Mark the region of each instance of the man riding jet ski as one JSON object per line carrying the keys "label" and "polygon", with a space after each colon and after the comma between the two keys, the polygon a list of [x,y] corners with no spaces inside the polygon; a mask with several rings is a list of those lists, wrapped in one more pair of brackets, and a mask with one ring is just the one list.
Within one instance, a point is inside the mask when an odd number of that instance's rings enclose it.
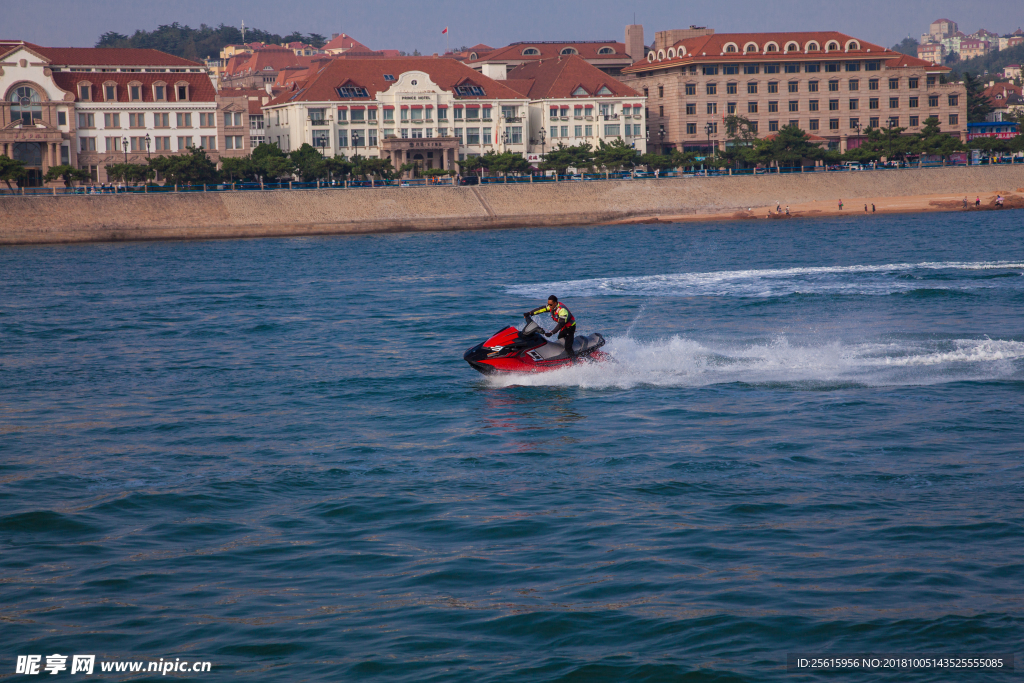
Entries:
{"label": "man riding jet ski", "polygon": [[[547,306],[525,313],[526,323],[522,331],[513,326],[506,327],[487,340],[468,350],[463,357],[474,369],[485,374],[546,371],[569,366],[585,361],[598,361],[607,359],[608,355],[598,350],[606,343],[603,336],[597,333],[576,337],[575,332],[575,321],[571,313],[552,296]],[[532,315],[549,311],[558,325],[550,332],[546,332],[532,319]],[[558,332],[558,341],[552,342],[543,339]]]}

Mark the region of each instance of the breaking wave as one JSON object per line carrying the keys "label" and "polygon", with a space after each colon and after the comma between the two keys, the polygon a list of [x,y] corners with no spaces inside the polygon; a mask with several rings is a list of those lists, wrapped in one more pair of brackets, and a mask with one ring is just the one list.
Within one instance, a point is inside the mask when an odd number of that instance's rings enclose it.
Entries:
{"label": "breaking wave", "polygon": [[1024,262],[932,262],[871,265],[805,267],[667,274],[647,276],[598,278],[544,283],[511,285],[506,288],[508,293],[529,297],[545,296],[554,289],[561,296],[605,296],[610,295],[674,297],[699,296],[774,297],[795,294],[882,295],[922,290],[948,290],[961,291],[1011,286],[1024,288],[1024,280],[999,278],[999,275],[1024,276]]}
{"label": "breaking wave", "polygon": [[702,342],[675,336],[665,340],[645,342],[626,337],[609,338],[606,348],[613,360],[605,363],[591,363],[545,373],[491,377],[488,381],[497,386],[576,386],[586,388],[628,388],[636,386],[663,386],[696,387],[728,383],[743,383],[755,385],[785,385],[807,389],[852,386],[923,385],[959,381],[1024,378],[1024,342],[992,339],[903,340],[880,343],[850,343],[836,342],[806,346],[792,345],[784,336],[767,343],[742,344]]}

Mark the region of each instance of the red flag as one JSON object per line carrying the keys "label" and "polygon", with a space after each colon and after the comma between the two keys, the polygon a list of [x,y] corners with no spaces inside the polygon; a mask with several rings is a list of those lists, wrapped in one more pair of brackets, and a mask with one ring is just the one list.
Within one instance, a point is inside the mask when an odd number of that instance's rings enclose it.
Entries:
{"label": "red flag", "polygon": [[448,31],[448,27],[446,27],[442,32],[442,34],[446,34]]}

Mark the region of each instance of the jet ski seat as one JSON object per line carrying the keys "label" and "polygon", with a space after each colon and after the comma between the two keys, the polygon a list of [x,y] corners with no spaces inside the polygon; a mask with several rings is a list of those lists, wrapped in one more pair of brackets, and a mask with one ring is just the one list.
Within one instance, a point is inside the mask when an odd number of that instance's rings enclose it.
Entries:
{"label": "jet ski seat", "polygon": [[574,354],[579,354],[582,352],[595,347],[604,341],[600,334],[595,333],[587,336],[577,336],[574,338],[573,349]]}

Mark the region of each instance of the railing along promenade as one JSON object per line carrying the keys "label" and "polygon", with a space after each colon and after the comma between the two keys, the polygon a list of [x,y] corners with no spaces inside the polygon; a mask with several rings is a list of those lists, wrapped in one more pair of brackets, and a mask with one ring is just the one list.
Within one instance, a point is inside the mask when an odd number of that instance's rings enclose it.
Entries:
{"label": "railing along promenade", "polygon": [[155,185],[93,185],[68,188],[42,187],[8,189],[0,185],[0,196],[31,196],[142,194],[300,190],[350,190],[378,188],[423,188],[504,184],[586,182],[646,180],[669,180],[702,177],[734,177],[785,174],[854,173],[882,173],[896,169],[925,171],[934,168],[962,168],[1024,164],[1024,157],[1003,157],[999,162],[970,165],[961,163],[955,164],[930,163],[894,166],[879,165],[855,170],[844,167],[805,166],[750,169],[721,169],[655,172],[639,171],[627,171],[549,175],[536,174],[501,176],[470,176],[381,180],[324,180],[312,182],[284,181],[271,183],[263,182],[224,182],[203,184]]}

